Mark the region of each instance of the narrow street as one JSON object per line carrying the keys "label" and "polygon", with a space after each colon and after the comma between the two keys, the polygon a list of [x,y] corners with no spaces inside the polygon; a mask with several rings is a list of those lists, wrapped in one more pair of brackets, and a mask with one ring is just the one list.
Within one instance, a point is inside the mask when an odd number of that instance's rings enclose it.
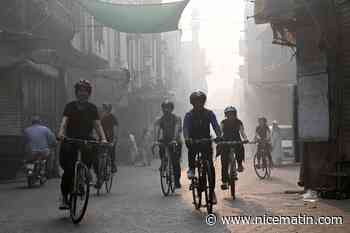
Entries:
{"label": "narrow street", "polygon": [[[120,167],[111,193],[96,197],[96,190],[92,190],[92,195],[89,204],[87,214],[80,225],[76,226],[71,223],[68,212],[62,212],[57,209],[59,197],[59,179],[51,180],[42,188],[27,189],[24,183],[4,184],[0,185],[0,233],[7,233],[75,232],[88,233],[149,232],[179,232],[183,233],[190,232],[266,232],[270,233],[291,232],[348,232],[349,222],[350,205],[348,201],[339,201],[336,207],[333,201],[321,201],[314,204],[304,204],[299,194],[283,194],[287,190],[297,190],[295,183],[299,168],[295,166],[287,166],[283,168],[274,169],[271,180],[261,181],[257,179],[251,167],[251,162],[247,161],[245,173],[241,174],[238,186],[238,198],[234,201],[230,200],[228,192],[218,191],[218,204],[215,208],[215,212],[218,216],[229,215],[263,215],[267,213],[274,215],[296,215],[300,213],[311,215],[339,215],[344,216],[344,225],[338,225],[243,225],[227,226],[220,224],[213,226],[208,226],[205,222],[206,215],[204,209],[200,212],[193,209],[192,198],[184,172],[182,181],[183,187],[182,191],[178,191],[174,196],[163,197],[161,193],[157,169],[158,163],[154,162],[153,167]],[[217,188],[219,188],[220,184],[218,175]]]}

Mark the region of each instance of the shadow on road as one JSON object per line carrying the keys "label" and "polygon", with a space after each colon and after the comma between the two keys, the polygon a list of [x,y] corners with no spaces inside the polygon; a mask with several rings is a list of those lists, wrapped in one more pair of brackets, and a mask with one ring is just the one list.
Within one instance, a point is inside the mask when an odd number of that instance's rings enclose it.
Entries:
{"label": "shadow on road", "polygon": [[258,204],[259,201],[251,200],[252,199],[243,198],[239,197],[234,200],[231,199],[233,198],[225,198],[222,200],[222,204],[224,207],[228,207],[230,208],[230,212],[237,215],[248,215],[252,216],[263,215],[267,213],[271,214],[270,213],[269,210],[265,208],[262,204]]}

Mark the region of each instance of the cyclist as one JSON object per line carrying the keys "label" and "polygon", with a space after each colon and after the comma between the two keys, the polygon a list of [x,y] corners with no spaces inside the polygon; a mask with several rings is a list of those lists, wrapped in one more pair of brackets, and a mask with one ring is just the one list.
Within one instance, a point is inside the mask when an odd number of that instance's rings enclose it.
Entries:
{"label": "cyclist", "polygon": [[[180,179],[181,175],[181,171],[180,160],[181,152],[179,153],[180,142],[181,124],[181,118],[172,113],[174,109],[174,103],[170,101],[166,100],[161,104],[163,115],[155,121],[155,142],[161,142],[167,144],[172,143],[176,144],[175,151],[169,150],[172,161],[174,171],[175,181],[175,188],[179,189],[181,186]],[[165,153],[166,148],[161,146],[159,152],[161,161],[163,164],[163,160]]]}
{"label": "cyclist", "polygon": [[[237,110],[234,106],[230,106],[224,109],[224,113],[226,118],[221,122],[221,127],[223,134],[223,140],[228,141],[242,141],[242,137],[244,141],[248,141],[247,137],[245,133],[243,124],[241,120],[237,116]],[[224,146],[226,147],[222,147],[221,155],[222,171],[221,169],[222,175],[222,184],[221,188],[224,190],[228,189],[229,176],[228,171],[230,151],[231,151],[231,147]],[[244,169],[242,163],[244,159],[244,148],[242,144],[238,144],[233,147],[235,154],[238,166],[238,172],[242,172]]]}
{"label": "cyclist", "polygon": [[108,103],[104,103],[102,106],[103,111],[101,115],[101,123],[107,139],[109,143],[110,142],[113,143],[113,147],[109,149],[109,151],[112,161],[112,171],[114,174],[117,170],[117,169],[115,161],[116,157],[115,153],[115,149],[117,141],[118,135],[118,126],[119,124],[117,119],[111,111],[112,111],[112,105]]}
{"label": "cyclist", "polygon": [[256,142],[258,142],[258,168],[262,167],[261,166],[261,156],[262,158],[261,152],[264,148],[266,152],[270,163],[271,168],[273,164],[271,153],[271,132],[269,128],[267,123],[267,119],[265,117],[262,117],[258,118],[258,124],[259,124],[256,128],[254,140]]}
{"label": "cyclist", "polygon": [[[189,179],[192,179],[195,173],[195,156],[197,152],[200,152],[203,156],[207,158],[211,166],[213,175],[212,177],[213,191],[215,190],[215,171],[213,161],[213,151],[211,143],[203,144],[198,146],[193,144],[191,140],[205,139],[211,137],[210,132],[210,125],[212,125],[216,135],[219,139],[221,136],[221,130],[216,118],[215,114],[210,110],[204,107],[207,98],[205,93],[201,91],[195,91],[190,96],[190,102],[194,108],[186,113],[184,120],[183,131],[184,136],[187,148],[188,148],[188,159],[189,169],[187,173]],[[215,193],[214,191],[213,200],[213,205],[217,202]]]}
{"label": "cyclist", "polygon": [[[74,85],[75,90],[76,100],[66,104],[58,135],[61,140],[66,136],[72,138],[88,140],[92,140],[93,129],[95,129],[99,137],[103,143],[107,142],[98,114],[97,107],[88,101],[92,91],[92,87],[89,81],[85,80],[81,80]],[[61,184],[62,202],[59,207],[61,209],[69,209],[68,200],[68,195],[70,192],[73,185],[74,168],[74,164],[77,158],[78,147],[72,144],[63,142],[60,151],[60,164],[64,172],[62,177]],[[90,148],[81,148],[82,152],[82,158],[85,164],[90,168],[94,158],[95,151]]]}

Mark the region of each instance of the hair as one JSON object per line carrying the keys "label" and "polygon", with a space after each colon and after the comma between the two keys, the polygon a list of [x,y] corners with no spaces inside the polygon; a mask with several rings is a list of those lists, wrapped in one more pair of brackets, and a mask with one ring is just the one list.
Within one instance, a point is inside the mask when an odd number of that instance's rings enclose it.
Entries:
{"label": "hair", "polygon": [[39,116],[37,115],[33,116],[31,119],[31,123],[33,124],[37,124],[41,123],[41,120]]}

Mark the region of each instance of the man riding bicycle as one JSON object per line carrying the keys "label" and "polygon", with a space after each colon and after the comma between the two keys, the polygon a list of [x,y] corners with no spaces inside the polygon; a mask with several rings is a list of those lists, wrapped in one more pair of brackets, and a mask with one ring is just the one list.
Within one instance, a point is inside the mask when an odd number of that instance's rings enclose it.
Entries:
{"label": "man riding bicycle", "polygon": [[[224,113],[226,118],[221,123],[221,127],[223,134],[223,141],[242,141],[243,136],[244,141],[248,141],[247,137],[245,133],[243,124],[241,120],[237,116],[237,111],[235,107],[230,106],[224,109]],[[230,159],[231,147],[227,146],[220,147],[220,149],[222,168],[222,184],[221,188],[224,190],[228,189],[229,176],[228,172],[228,168]],[[242,172],[244,168],[242,164],[244,160],[244,148],[242,144],[238,144],[233,147],[236,159],[238,166],[238,172]]]}
{"label": "man riding bicycle", "polygon": [[265,117],[261,117],[259,118],[258,119],[258,124],[259,124],[256,128],[255,134],[254,141],[258,143],[258,151],[257,149],[258,157],[258,168],[262,167],[261,166],[262,151],[265,151],[270,163],[270,166],[273,167],[273,163],[271,153],[271,133],[267,123],[267,119]]}
{"label": "man riding bicycle", "polygon": [[193,179],[195,172],[195,159],[196,153],[200,152],[209,162],[211,166],[213,175],[212,177],[213,191],[213,204],[217,203],[215,192],[215,171],[213,161],[213,151],[212,146],[210,142],[202,145],[194,145],[192,140],[204,139],[208,139],[211,137],[210,132],[210,125],[212,125],[217,137],[221,137],[221,130],[216,118],[215,114],[210,110],[204,107],[207,98],[205,93],[201,91],[195,91],[190,96],[190,102],[194,108],[186,113],[184,120],[183,131],[184,136],[187,148],[188,148],[188,159],[189,169],[187,173],[189,179]]}
{"label": "man riding bicycle", "polygon": [[101,115],[101,123],[106,137],[108,141],[108,142],[113,143],[113,147],[109,148],[109,152],[111,157],[112,163],[112,173],[113,173],[117,172],[116,161],[115,163],[116,156],[115,152],[118,135],[118,126],[119,124],[117,119],[112,112],[112,105],[108,103],[105,103],[102,105],[103,111]]}
{"label": "man riding bicycle", "polygon": [[[160,145],[164,144],[168,145],[173,143],[175,146],[173,151],[169,147],[170,158],[171,156],[174,171],[175,181],[175,188],[179,189],[181,186],[180,180],[181,174],[181,167],[180,165],[181,149],[178,148],[181,147],[181,141],[180,137],[181,129],[181,118],[172,113],[174,109],[174,105],[173,102],[165,100],[161,105],[162,110],[163,114],[160,118],[156,120],[155,125],[155,141],[160,143]],[[166,148],[163,146],[160,146],[160,150],[159,152],[162,165],[163,167],[163,160],[165,153]]]}
{"label": "man riding bicycle", "polygon": [[[74,85],[75,90],[76,100],[65,105],[63,116],[58,135],[58,136],[62,141],[65,136],[71,138],[87,140],[92,140],[93,129],[95,129],[102,143],[107,143],[107,142],[98,114],[97,107],[88,101],[92,91],[92,86],[88,80],[81,80]],[[61,182],[62,203],[60,205],[59,209],[69,209],[68,196],[71,191],[73,184],[74,168],[74,164],[77,158],[78,146],[68,143],[62,142],[60,150],[60,165],[64,171]],[[82,158],[85,164],[90,168],[95,159],[95,151],[91,148],[80,148],[82,152]]]}

